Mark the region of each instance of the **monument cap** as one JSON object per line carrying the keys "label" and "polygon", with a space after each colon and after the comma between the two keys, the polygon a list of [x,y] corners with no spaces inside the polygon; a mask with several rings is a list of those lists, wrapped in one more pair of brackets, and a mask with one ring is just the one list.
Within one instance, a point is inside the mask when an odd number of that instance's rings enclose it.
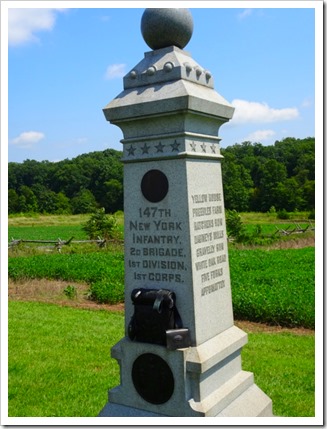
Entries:
{"label": "monument cap", "polygon": [[171,46],[176,46],[181,49],[185,47],[191,38],[193,31],[193,19],[189,10],[182,8],[147,8],[144,12],[141,21],[141,30],[144,40],[149,47],[154,50],[164,48]]}

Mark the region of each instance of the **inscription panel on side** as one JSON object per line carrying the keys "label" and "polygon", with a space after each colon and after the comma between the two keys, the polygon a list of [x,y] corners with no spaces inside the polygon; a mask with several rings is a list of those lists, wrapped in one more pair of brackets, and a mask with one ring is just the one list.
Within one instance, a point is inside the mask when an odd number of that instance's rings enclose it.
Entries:
{"label": "inscription panel on side", "polygon": [[191,195],[191,210],[192,220],[191,225],[193,232],[193,244],[195,248],[195,259],[194,263],[195,273],[197,273],[201,284],[201,297],[217,291],[225,287],[224,272],[224,263],[227,262],[225,228],[223,218],[223,202],[221,193],[204,193],[200,194]]}
{"label": "inscription panel on side", "polygon": [[184,275],[187,270],[185,251],[182,244],[182,238],[184,230],[183,223],[175,219],[177,218],[172,209],[159,208],[155,206],[144,206],[135,210],[135,219],[129,221],[127,224],[130,240],[130,246],[126,249],[127,263],[127,267],[132,270],[134,280],[141,280],[147,282],[151,282],[168,283],[172,282],[179,283],[184,283]]}

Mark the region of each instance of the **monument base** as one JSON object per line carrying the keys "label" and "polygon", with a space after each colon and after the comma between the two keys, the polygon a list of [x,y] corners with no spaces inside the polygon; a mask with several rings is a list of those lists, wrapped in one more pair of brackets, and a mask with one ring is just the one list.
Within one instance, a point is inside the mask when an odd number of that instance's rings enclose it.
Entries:
{"label": "monument base", "polygon": [[[272,403],[269,397],[264,393],[255,385],[253,385],[244,393],[221,412],[214,417],[273,417],[272,410]],[[110,403],[108,402],[98,415],[98,417],[175,417],[173,416],[169,416],[135,408],[118,404]]]}
{"label": "monument base", "polygon": [[[247,334],[235,326],[233,326],[215,337],[196,347],[191,347],[172,351],[157,345],[133,342],[125,338],[115,345],[112,350],[112,355],[119,362],[121,371],[121,385],[109,391],[109,401],[100,413],[99,417],[206,417],[273,417],[271,399],[254,384],[254,378],[252,373],[241,370],[241,349],[247,341]],[[170,378],[169,374],[161,375],[161,379],[155,380],[156,374],[161,372],[162,368],[154,368],[152,373],[147,375],[148,368],[144,368],[143,379],[150,381],[140,388],[132,377],[134,364],[141,356],[150,355],[166,361],[171,371],[171,377],[174,381],[172,392],[165,402],[159,403],[154,403],[156,399],[156,391],[165,391],[165,380]]]}

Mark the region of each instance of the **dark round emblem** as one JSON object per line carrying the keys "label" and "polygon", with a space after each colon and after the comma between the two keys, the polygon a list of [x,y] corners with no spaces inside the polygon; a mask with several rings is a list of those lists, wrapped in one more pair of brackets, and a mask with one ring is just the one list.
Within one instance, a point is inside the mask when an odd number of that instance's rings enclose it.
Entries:
{"label": "dark round emblem", "polygon": [[143,177],[141,183],[141,190],[144,197],[150,202],[155,203],[162,201],[164,199],[168,192],[169,187],[168,180],[165,174],[159,170],[149,170]]}
{"label": "dark round emblem", "polygon": [[143,399],[153,404],[162,404],[168,401],[172,395],[174,390],[174,380],[172,372],[167,363],[159,356],[151,353],[146,353],[139,356],[134,362],[132,369],[132,380],[137,391]]}

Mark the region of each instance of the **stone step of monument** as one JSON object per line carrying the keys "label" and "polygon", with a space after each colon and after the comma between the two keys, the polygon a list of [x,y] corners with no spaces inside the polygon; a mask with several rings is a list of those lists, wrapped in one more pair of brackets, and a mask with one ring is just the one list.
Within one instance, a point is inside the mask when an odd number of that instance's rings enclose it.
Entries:
{"label": "stone step of monument", "polygon": [[270,398],[262,391],[261,391],[257,385],[253,384],[253,385],[237,398],[228,406],[221,412],[215,416],[219,417],[273,417],[272,402]]}
{"label": "stone step of monument", "polygon": [[220,413],[239,397],[253,385],[254,381],[253,374],[246,371],[241,371],[200,402],[195,402],[193,399],[189,401],[191,408],[205,417],[215,417]]}
{"label": "stone step of monument", "polygon": [[187,361],[186,365],[187,371],[197,373],[203,373],[209,370],[227,357],[239,350],[247,343],[247,334],[235,326],[228,329],[197,347],[190,348],[187,353]]}

